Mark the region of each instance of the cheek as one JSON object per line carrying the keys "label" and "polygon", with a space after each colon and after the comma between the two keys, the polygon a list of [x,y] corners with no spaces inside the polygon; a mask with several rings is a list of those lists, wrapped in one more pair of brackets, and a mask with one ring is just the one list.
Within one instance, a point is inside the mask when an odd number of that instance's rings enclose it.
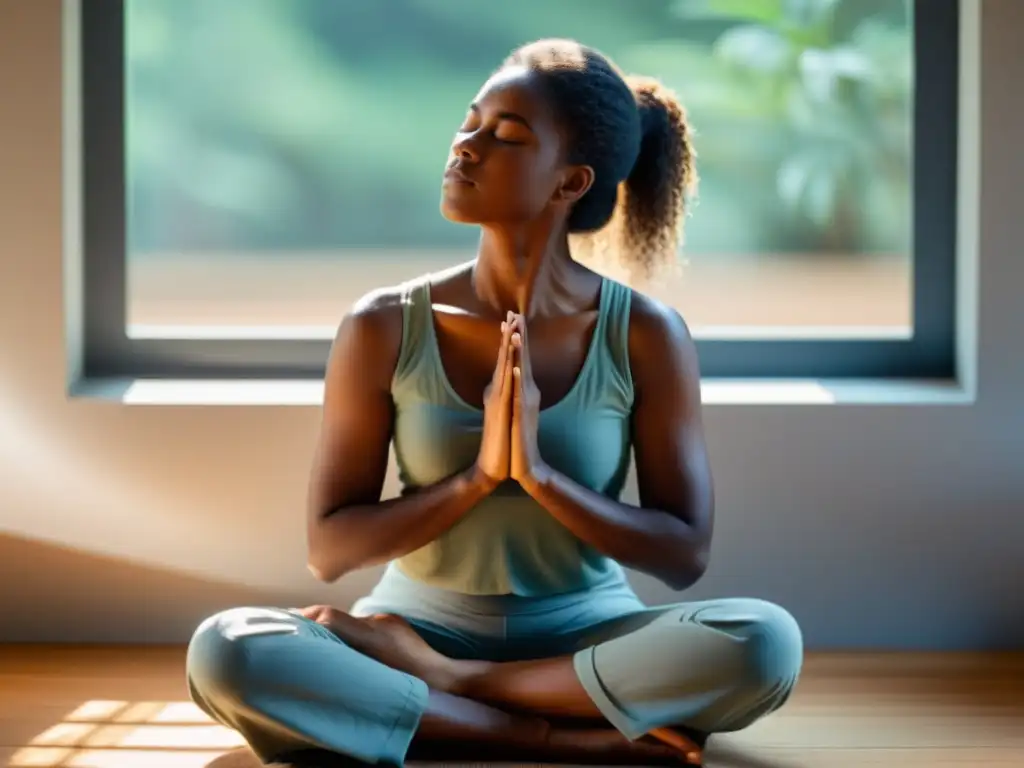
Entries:
{"label": "cheek", "polygon": [[510,182],[508,188],[511,197],[513,197],[517,208],[527,214],[536,214],[543,210],[549,203],[553,193],[554,183],[549,169],[535,163],[520,165],[514,173],[509,175]]}

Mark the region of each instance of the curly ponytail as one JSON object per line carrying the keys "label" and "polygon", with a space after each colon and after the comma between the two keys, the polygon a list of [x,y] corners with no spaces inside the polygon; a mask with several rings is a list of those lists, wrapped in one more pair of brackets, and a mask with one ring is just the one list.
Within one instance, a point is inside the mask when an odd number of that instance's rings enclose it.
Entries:
{"label": "curly ponytail", "polygon": [[685,109],[674,94],[655,79],[631,76],[626,79],[635,95],[642,126],[642,137],[638,156],[619,194],[618,207],[621,211],[621,247],[630,267],[647,275],[675,262],[677,253],[683,239],[683,223],[689,201],[697,188],[696,157]]}
{"label": "curly ponytail", "polygon": [[697,187],[696,158],[686,112],[674,93],[653,78],[626,75],[606,56],[573,40],[551,39],[531,43],[515,51],[505,63],[527,66],[540,75],[552,105],[570,134],[572,161],[593,167],[596,179],[587,194],[577,202],[568,220],[575,255],[624,266],[634,280],[642,280],[676,264],[687,206]]}

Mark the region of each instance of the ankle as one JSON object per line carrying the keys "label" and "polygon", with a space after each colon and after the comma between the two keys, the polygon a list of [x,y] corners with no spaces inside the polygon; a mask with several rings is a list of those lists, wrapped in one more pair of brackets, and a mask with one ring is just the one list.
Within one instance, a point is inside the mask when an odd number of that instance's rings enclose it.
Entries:
{"label": "ankle", "polygon": [[485,673],[492,663],[484,661],[453,659],[447,659],[447,663],[433,673],[433,683],[427,679],[428,684],[435,689],[451,695],[474,700],[478,699],[477,693],[479,688],[477,682]]}
{"label": "ankle", "polygon": [[427,669],[418,670],[417,676],[426,682],[430,689],[438,692],[455,696],[460,696],[461,685],[460,681],[463,675],[461,664],[459,660],[445,658],[443,661],[430,663]]}

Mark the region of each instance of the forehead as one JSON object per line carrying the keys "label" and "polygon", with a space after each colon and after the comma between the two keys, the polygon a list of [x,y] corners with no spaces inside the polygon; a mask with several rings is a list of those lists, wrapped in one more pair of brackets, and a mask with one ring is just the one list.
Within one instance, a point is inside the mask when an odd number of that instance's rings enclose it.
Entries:
{"label": "forehead", "polygon": [[509,66],[491,76],[483,85],[473,101],[483,111],[511,112],[521,116],[537,131],[545,130],[554,131],[556,127],[554,115],[544,96],[538,77],[532,70],[521,66]]}

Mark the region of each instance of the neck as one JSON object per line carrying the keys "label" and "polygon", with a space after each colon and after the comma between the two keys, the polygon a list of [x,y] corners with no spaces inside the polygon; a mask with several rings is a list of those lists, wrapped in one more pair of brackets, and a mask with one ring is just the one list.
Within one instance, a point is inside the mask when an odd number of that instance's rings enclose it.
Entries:
{"label": "neck", "polygon": [[477,258],[473,270],[473,282],[476,295],[485,304],[502,314],[510,310],[528,317],[556,314],[563,312],[576,302],[572,299],[579,289],[581,267],[571,258],[566,231],[561,227],[530,230],[485,227],[482,231]]}

